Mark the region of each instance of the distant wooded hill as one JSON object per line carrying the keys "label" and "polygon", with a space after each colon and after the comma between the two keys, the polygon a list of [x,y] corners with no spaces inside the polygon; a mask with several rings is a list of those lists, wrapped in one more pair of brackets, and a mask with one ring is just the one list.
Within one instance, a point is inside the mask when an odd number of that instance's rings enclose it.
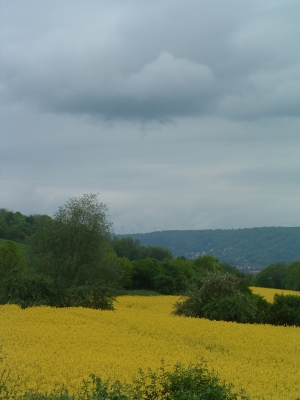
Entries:
{"label": "distant wooded hill", "polygon": [[210,254],[222,261],[238,267],[243,270],[250,271],[260,270],[265,267],[273,263],[284,262],[289,263],[295,260],[300,260],[300,227],[263,227],[261,228],[252,228],[225,230],[184,230],[158,231],[150,233],[140,234],[116,235],[119,237],[130,237],[135,240],[139,240],[142,245],[147,246],[160,246],[168,249],[172,252],[174,256],[184,256],[187,258],[194,258],[205,253]]}

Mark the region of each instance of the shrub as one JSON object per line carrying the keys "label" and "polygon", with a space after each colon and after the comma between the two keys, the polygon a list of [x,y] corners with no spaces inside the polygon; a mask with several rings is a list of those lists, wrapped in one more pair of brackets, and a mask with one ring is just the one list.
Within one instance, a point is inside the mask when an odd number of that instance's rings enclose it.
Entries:
{"label": "shrub", "polygon": [[2,304],[10,303],[11,304],[16,304],[23,308],[42,305],[55,305],[56,293],[53,283],[49,278],[43,276],[35,275],[28,276],[22,275],[15,275],[17,276],[12,276],[4,280],[2,289],[1,300],[0,298]]}
{"label": "shrub", "polygon": [[275,294],[273,302],[270,307],[269,323],[276,325],[291,325],[300,326],[300,296],[288,295],[279,294]]}
{"label": "shrub", "polygon": [[162,400],[190,400],[194,399],[213,400],[245,400],[249,399],[243,392],[237,393],[232,391],[233,387],[224,383],[213,373],[207,370],[206,365],[202,362],[185,367],[181,364],[176,364],[172,372],[166,372],[163,362],[159,372],[153,372],[150,368],[147,373],[139,370],[139,377],[130,384],[123,384],[118,381],[111,383],[103,380],[99,377],[91,375],[91,381],[84,381],[82,387],[76,395],[71,395],[66,387],[58,389],[51,393],[47,394],[32,392],[22,394],[18,387],[14,387],[5,383],[7,382],[0,382],[0,398],[16,400],[90,400],[153,400],[157,399]]}
{"label": "shrub", "polygon": [[255,322],[261,324],[269,323],[269,319],[270,311],[271,304],[263,297],[257,294],[252,294],[251,297],[252,301],[256,302],[255,303],[256,309]]}
{"label": "shrub", "polygon": [[113,303],[115,299],[113,295],[113,291],[109,288],[105,286],[97,285],[85,285],[81,286],[71,286],[66,292],[63,301],[63,307],[84,307],[96,309],[109,310],[114,310]]}
{"label": "shrub", "polygon": [[240,289],[240,280],[237,276],[227,273],[223,274],[215,273],[209,273],[203,278],[201,284],[195,281],[190,282],[184,295],[181,301],[175,303],[174,307],[173,314],[186,316],[207,318],[213,320],[220,320],[242,322],[255,322],[256,318],[257,308],[256,303],[248,292],[242,292]]}
{"label": "shrub", "polygon": [[255,321],[255,315],[256,313],[255,304],[249,296],[242,295],[241,293],[237,293],[230,296],[225,297],[221,297],[213,299],[202,307],[203,317],[213,320],[233,321],[242,323],[253,322]]}
{"label": "shrub", "polygon": [[105,310],[114,310],[113,303],[115,300],[112,289],[106,286],[99,284],[76,286],[71,286],[62,293],[58,293],[53,282],[49,277],[40,275],[32,275],[28,276],[19,275],[5,279],[3,285],[0,295],[0,304],[16,304],[23,308],[35,306],[45,305],[57,307],[84,307]]}

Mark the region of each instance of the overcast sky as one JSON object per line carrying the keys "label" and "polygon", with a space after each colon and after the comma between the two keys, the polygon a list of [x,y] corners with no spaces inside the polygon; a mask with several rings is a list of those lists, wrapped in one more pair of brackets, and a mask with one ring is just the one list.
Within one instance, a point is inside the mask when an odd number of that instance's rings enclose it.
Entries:
{"label": "overcast sky", "polygon": [[300,226],[300,0],[104,0],[0,0],[1,28],[1,206],[27,215],[39,213],[51,215],[71,197],[89,193],[99,193],[99,200],[109,206],[109,217],[116,233],[142,233],[157,230],[184,229],[223,229],[268,226]]}

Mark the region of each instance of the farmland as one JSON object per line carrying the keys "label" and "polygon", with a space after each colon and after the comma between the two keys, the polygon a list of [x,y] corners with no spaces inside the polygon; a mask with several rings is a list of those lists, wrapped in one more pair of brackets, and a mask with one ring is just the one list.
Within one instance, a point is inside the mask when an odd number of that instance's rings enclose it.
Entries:
{"label": "farmland", "polygon": [[[159,368],[162,358],[170,367],[179,361],[186,364],[205,358],[210,369],[214,369],[221,379],[234,384],[236,391],[243,387],[252,399],[296,399],[300,392],[300,329],[295,327],[284,327],[264,325],[250,325],[171,316],[170,312],[177,297],[171,296],[140,297],[135,296],[124,296],[118,298],[115,311],[103,311],[79,308],[60,309],[47,307],[30,308],[23,310],[13,305],[0,306],[0,342],[3,346],[4,366],[10,370],[13,378],[22,377],[24,390],[31,388],[44,392],[49,391],[56,385],[64,384],[71,388],[78,388],[83,379],[87,379],[90,373],[94,373],[106,379],[128,382],[136,375],[139,368]],[[267,297],[268,289],[261,289],[261,293]]]}
{"label": "farmland", "polygon": [[254,287],[250,287],[250,288],[254,294],[258,294],[264,297],[268,302],[272,302],[273,298],[275,294],[295,295],[300,295],[300,291],[285,290],[269,288]]}

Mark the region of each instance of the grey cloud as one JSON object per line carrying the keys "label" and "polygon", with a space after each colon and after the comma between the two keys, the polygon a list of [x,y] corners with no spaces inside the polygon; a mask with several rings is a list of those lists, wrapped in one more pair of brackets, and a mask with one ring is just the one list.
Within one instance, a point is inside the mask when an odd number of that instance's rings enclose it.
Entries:
{"label": "grey cloud", "polygon": [[[45,112],[95,115],[108,120],[121,119],[149,121],[154,120],[163,121],[176,117],[213,114],[235,119],[256,119],[262,116],[287,115],[299,115],[299,84],[300,48],[296,38],[300,31],[296,16],[299,7],[297,2],[290,0],[286,6],[270,1],[252,3],[233,1],[229,5],[218,0],[213,8],[210,2],[187,1],[184,5],[179,2],[113,2],[108,6],[106,2],[91,2],[91,9],[76,6],[67,19],[63,16],[67,14],[69,2],[63,1],[56,7],[61,7],[61,14],[48,10],[43,12],[44,30],[37,17],[24,10],[39,34],[33,37],[20,30],[18,34],[6,33],[3,54],[5,77],[3,93],[13,101],[29,102]],[[267,88],[263,78],[269,79],[270,74],[273,80]],[[38,3],[32,1],[30,6],[42,10]]]}
{"label": "grey cloud", "polygon": [[262,117],[300,116],[300,64],[295,67],[274,72],[272,71],[263,71],[251,76],[247,80],[247,84],[248,88],[247,95],[229,95],[222,99],[219,105],[219,111],[223,114],[239,119],[256,119]]}
{"label": "grey cloud", "polygon": [[215,101],[217,94],[216,82],[211,70],[207,65],[199,64],[185,58],[180,58],[166,52],[161,52],[156,59],[145,65],[140,71],[131,73],[127,75],[120,73],[110,76],[101,70],[101,64],[94,63],[92,57],[85,57],[85,63],[81,60],[73,66],[70,62],[70,56],[59,60],[56,66],[54,59],[49,60],[43,59],[43,54],[39,54],[39,61],[34,57],[22,67],[18,67],[15,72],[10,71],[7,78],[16,96],[20,96],[23,100],[35,103],[44,110],[58,113],[62,112],[98,115],[108,119],[115,118],[132,118],[145,120],[152,119],[162,119],[175,116],[204,113],[208,111]]}
{"label": "grey cloud", "polygon": [[299,128],[300,0],[273,1],[221,0],[152,1],[120,0],[54,0],[50,2],[1,0],[1,94],[4,105],[0,108],[1,138],[1,205],[27,214],[39,212],[51,214],[70,197],[90,192],[99,193],[99,200],[108,204],[110,217],[117,233],[124,226],[124,232],[173,229],[234,228],[269,225],[293,226],[299,223],[299,163],[300,145]]}

